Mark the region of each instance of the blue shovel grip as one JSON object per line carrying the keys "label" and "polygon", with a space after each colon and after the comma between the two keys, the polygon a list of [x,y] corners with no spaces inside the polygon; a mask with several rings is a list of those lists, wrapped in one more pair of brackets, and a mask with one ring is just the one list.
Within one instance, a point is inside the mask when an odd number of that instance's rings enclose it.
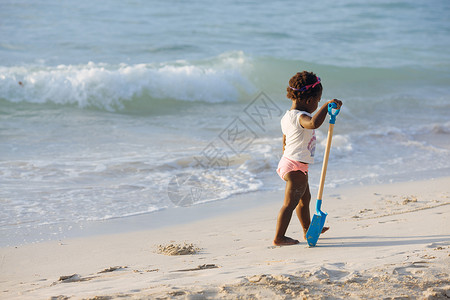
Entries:
{"label": "blue shovel grip", "polygon": [[323,200],[317,199],[316,204],[316,214],[321,215],[321,207],[322,201]]}
{"label": "blue shovel grip", "polygon": [[[337,107],[336,103],[333,102],[328,104],[328,114],[330,115],[330,119],[329,123],[331,124],[335,124],[336,118],[340,111],[340,109],[337,109]],[[333,114],[333,109],[335,110]]]}

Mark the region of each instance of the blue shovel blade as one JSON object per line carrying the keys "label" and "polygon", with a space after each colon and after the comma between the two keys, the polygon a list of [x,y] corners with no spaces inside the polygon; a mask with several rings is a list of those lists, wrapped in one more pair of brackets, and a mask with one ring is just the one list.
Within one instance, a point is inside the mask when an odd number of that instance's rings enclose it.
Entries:
{"label": "blue shovel blade", "polygon": [[307,232],[306,236],[308,245],[312,247],[314,247],[316,244],[324,226],[327,214],[319,210],[316,214],[314,214],[313,218]]}

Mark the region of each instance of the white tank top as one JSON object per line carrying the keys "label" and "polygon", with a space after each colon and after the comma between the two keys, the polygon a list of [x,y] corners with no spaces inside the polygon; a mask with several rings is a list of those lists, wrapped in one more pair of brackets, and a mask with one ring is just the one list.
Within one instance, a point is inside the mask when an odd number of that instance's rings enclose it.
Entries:
{"label": "white tank top", "polygon": [[313,116],[310,113],[297,110],[291,110],[286,112],[286,113],[281,120],[281,126],[283,134],[286,136],[286,141],[285,150],[283,156],[293,160],[310,164],[314,162],[314,158],[316,143],[315,130],[311,129],[306,129],[301,126],[299,118],[303,113],[311,117]]}

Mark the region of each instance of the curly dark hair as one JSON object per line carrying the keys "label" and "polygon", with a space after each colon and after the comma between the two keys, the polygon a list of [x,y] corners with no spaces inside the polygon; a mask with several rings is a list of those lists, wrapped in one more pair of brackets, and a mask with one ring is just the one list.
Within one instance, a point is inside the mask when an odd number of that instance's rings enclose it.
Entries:
{"label": "curly dark hair", "polygon": [[313,72],[303,71],[294,75],[289,81],[289,85],[287,88],[287,98],[294,100],[298,100],[304,102],[309,102],[310,99],[316,97],[321,92],[323,88],[321,82],[313,88],[310,88],[305,91],[297,91],[290,88],[291,87],[297,89],[299,89],[303,87],[317,82],[317,76]]}

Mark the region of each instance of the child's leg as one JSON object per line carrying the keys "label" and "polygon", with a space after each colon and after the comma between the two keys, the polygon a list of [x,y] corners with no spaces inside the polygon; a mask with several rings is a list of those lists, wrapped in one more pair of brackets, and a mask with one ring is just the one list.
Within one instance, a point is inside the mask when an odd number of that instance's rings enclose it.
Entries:
{"label": "child's leg", "polygon": [[309,206],[311,198],[311,196],[308,183],[306,183],[306,188],[304,193],[301,197],[301,198],[296,208],[296,213],[299,220],[303,229],[304,235],[304,239],[306,237],[306,233],[310,225],[311,220],[310,217],[310,211]]}
{"label": "child's leg", "polygon": [[276,245],[290,245],[299,243],[299,241],[285,236],[286,231],[288,227],[292,214],[304,194],[306,189],[308,185],[308,176],[301,171],[293,171],[285,174],[286,186],[284,203],[279,213],[277,221],[276,233],[275,238],[273,243]]}

